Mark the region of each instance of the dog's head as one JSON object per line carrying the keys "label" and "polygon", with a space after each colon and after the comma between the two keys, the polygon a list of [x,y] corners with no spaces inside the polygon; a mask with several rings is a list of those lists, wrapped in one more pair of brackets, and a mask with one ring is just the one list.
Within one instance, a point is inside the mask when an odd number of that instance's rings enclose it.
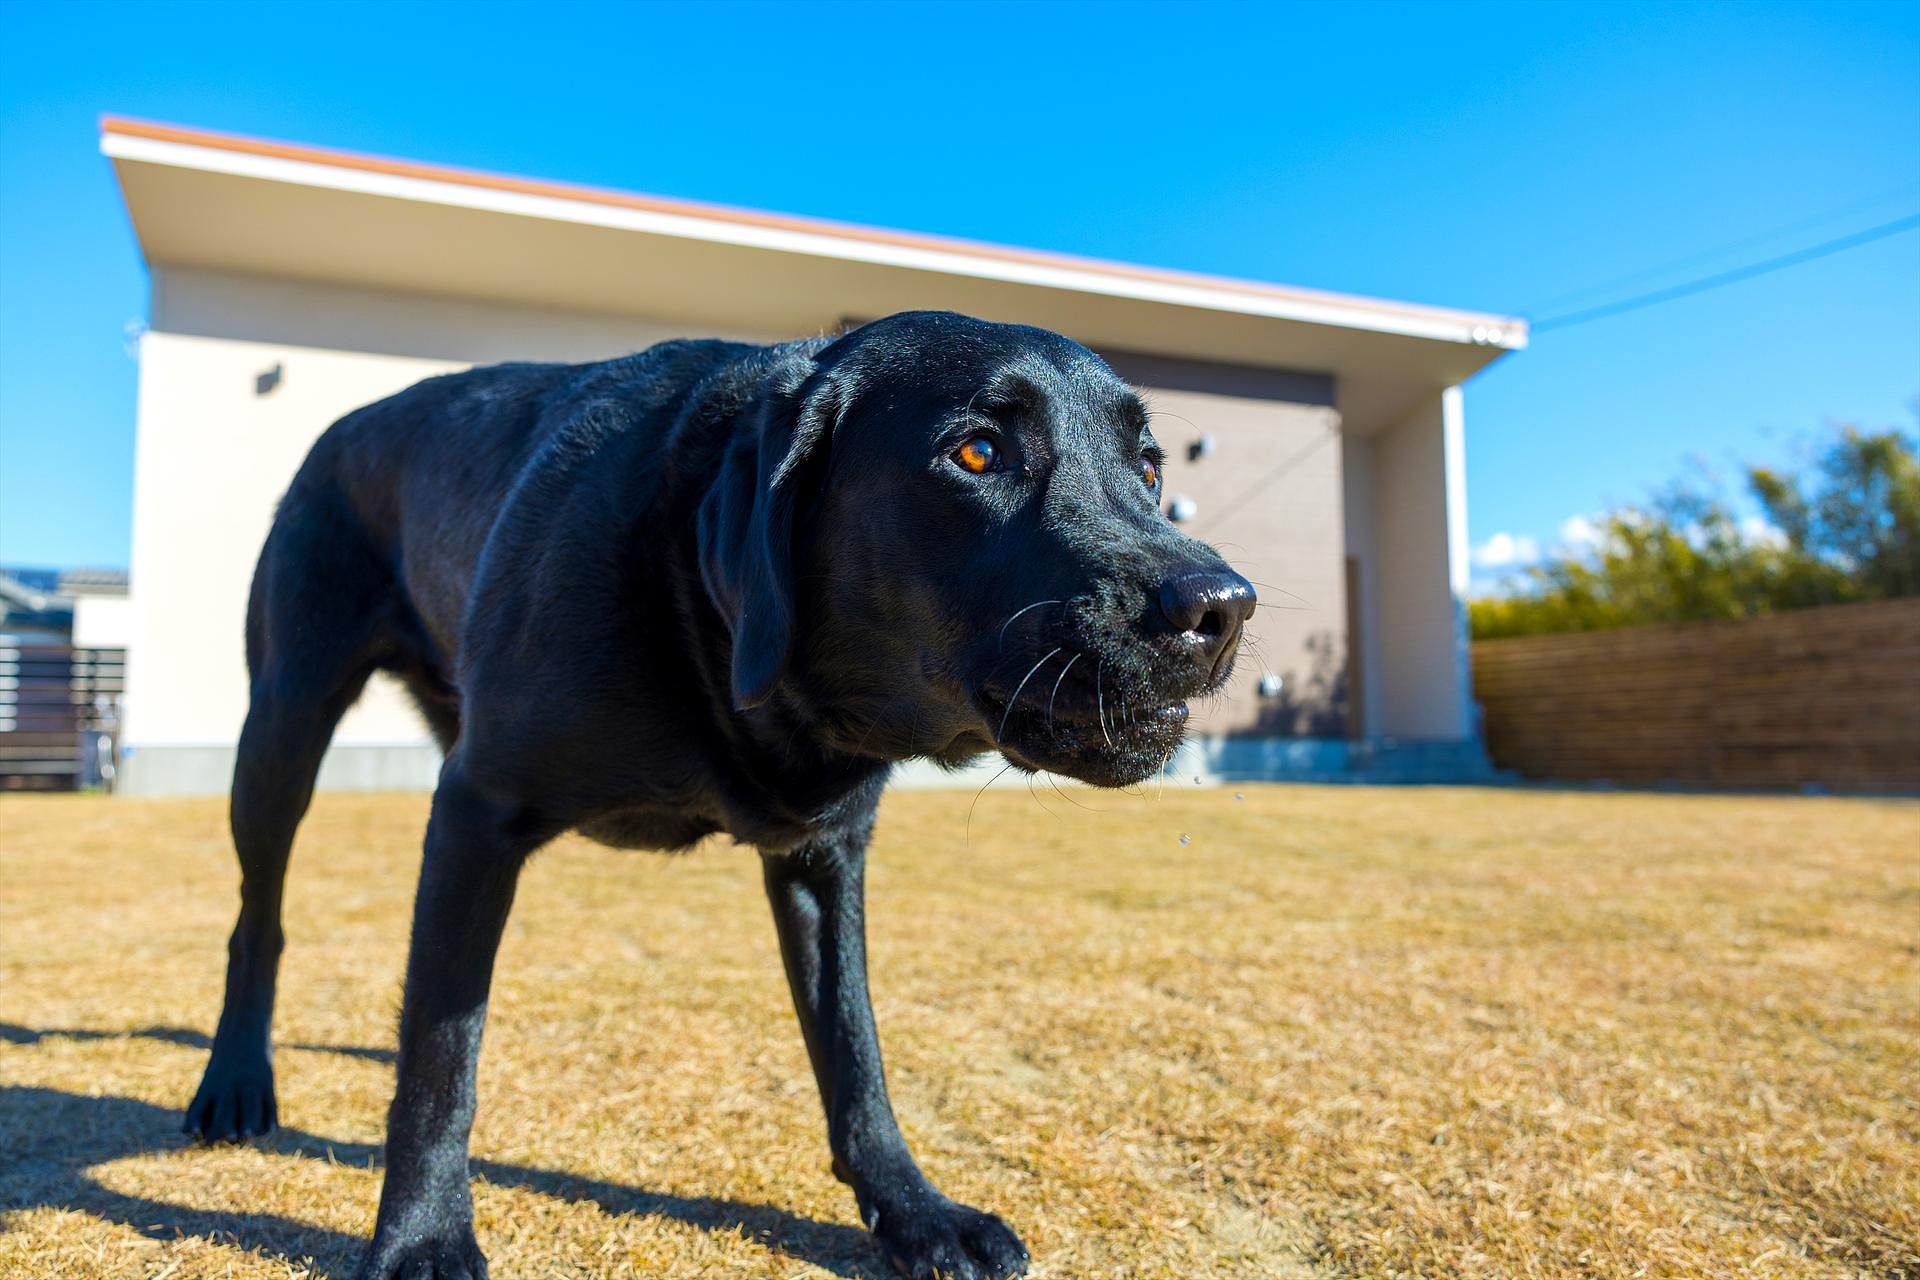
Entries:
{"label": "dog's head", "polygon": [[940,313],[905,313],[856,329],[775,378],[757,412],[755,438],[738,442],[701,514],[703,565],[709,589],[733,628],[733,701],[743,712],[776,697],[793,703],[836,749],[883,758],[926,756],[950,765],[996,749],[1018,768],[1050,770],[1101,785],[1126,785],[1161,769],[1184,733],[1190,699],[1218,690],[1227,678],[1256,593],[1211,547],[1181,534],[1161,512],[1161,460],[1142,399],[1089,350],[1052,332]]}

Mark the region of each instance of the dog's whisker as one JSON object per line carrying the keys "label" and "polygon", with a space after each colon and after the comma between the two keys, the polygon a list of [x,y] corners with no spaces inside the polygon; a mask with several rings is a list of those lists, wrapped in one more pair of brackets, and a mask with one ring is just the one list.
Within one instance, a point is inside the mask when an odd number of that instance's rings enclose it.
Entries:
{"label": "dog's whisker", "polygon": [[972,415],[975,402],[987,388],[984,386],[975,388],[962,412],[961,417],[966,418]]}
{"label": "dog's whisker", "polygon": [[1099,721],[1102,734],[1107,746],[1111,749],[1113,744],[1107,728],[1105,707],[1101,687],[1101,677],[1104,667],[1104,659],[1100,659],[1096,672],[1096,695]]}
{"label": "dog's whisker", "polygon": [[[1300,602],[1301,607],[1312,608],[1311,602],[1305,597],[1297,593],[1275,585],[1250,579],[1246,579],[1250,584],[1263,591],[1276,591],[1288,596],[1295,600]],[[1272,607],[1270,606],[1256,606],[1260,607]]]}
{"label": "dog's whisker", "polygon": [[1029,794],[1054,821],[1059,821],[1059,815],[1049,808],[1039,796],[1037,789],[1036,776],[1030,774],[1028,778]]}
{"label": "dog's whisker", "polygon": [[1026,684],[1045,663],[1061,651],[1060,647],[1055,647],[1042,657],[1028,672],[1017,686],[1008,700],[1002,719],[994,737],[997,747],[1003,739],[1006,724]]}
{"label": "dog's whisker", "polygon": [[1158,789],[1155,796],[1156,802],[1164,796],[1165,784],[1172,758],[1178,748],[1179,744],[1177,740],[1167,751],[1161,762],[1159,773]]}
{"label": "dog's whisker", "polygon": [[1034,602],[1018,610],[1007,619],[1000,630],[997,642],[997,648],[1004,648],[1005,634],[1012,623],[1025,613],[1032,610],[1047,605],[1064,603],[1059,599],[1048,599]]}
{"label": "dog's whisker", "polygon": [[1097,808],[1083,804],[1073,798],[1061,785],[1057,777],[1049,772],[1046,776],[1053,789],[1061,798],[1085,811],[1096,813],[1106,812],[1105,808]]}
{"label": "dog's whisker", "polygon": [[982,786],[976,793],[969,807],[965,824],[966,837],[970,843],[971,837],[971,824],[974,812],[979,800],[1000,776],[1013,767],[1012,761],[1008,761],[993,775]]}
{"label": "dog's whisker", "polygon": [[1054,721],[1053,717],[1055,701],[1062,684],[1073,666],[1083,654],[1075,653],[1064,666],[1053,688],[1048,701],[1047,716],[1049,735],[1054,733]]}
{"label": "dog's whisker", "polygon": [[908,751],[910,755],[917,755],[919,738],[921,730],[923,707],[916,705],[908,743]]}

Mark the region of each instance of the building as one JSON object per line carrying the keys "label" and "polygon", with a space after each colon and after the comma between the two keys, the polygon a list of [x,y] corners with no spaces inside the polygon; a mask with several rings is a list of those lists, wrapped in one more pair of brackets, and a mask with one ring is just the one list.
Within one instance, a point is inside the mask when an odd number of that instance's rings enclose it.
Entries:
{"label": "building", "polygon": [[[910,308],[945,308],[1058,329],[1093,347],[1148,393],[1169,451],[1168,490],[1191,532],[1219,544],[1275,608],[1261,609],[1230,694],[1197,714],[1195,755],[1181,766],[1223,775],[1449,777],[1485,769],[1471,707],[1461,600],[1467,578],[1461,382],[1527,338],[1524,323],[1509,319],[445,168],[112,118],[101,128],[152,283],[149,329],[141,339],[132,561],[132,629],[120,780],[130,793],[224,790],[248,696],[241,635],[249,576],[276,500],[313,439],[339,415],[429,375],[498,359],[600,359],[687,334],[779,341]],[[320,783],[337,787],[430,786],[438,760],[405,697],[381,683],[343,721]]]}

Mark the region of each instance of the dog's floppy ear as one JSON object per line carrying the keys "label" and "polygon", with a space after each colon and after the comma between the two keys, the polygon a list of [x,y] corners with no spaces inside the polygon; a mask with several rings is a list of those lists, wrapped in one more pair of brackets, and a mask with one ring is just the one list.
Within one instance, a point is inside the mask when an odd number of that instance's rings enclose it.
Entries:
{"label": "dog's floppy ear", "polygon": [[807,369],[774,373],[758,403],[742,413],[740,428],[726,450],[716,481],[702,502],[697,520],[701,570],[707,592],[732,629],[731,685],[734,708],[742,711],[764,703],[787,667],[795,641],[793,565],[796,518],[810,474],[823,459],[838,404],[823,374],[805,376]]}

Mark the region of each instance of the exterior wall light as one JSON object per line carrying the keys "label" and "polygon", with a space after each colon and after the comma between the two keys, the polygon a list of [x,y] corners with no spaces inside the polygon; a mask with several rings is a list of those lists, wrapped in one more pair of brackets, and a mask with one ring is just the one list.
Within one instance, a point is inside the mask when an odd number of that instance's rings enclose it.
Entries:
{"label": "exterior wall light", "polygon": [[1176,495],[1170,501],[1167,508],[1168,517],[1175,523],[1186,523],[1192,521],[1198,514],[1197,504],[1190,498],[1183,495]]}
{"label": "exterior wall light", "polygon": [[1270,699],[1279,697],[1284,690],[1284,681],[1281,675],[1271,672],[1262,673],[1258,687],[1259,697]]}
{"label": "exterior wall light", "polygon": [[1188,444],[1186,451],[1186,456],[1189,462],[1197,462],[1213,453],[1215,446],[1214,436],[1207,434],[1200,437]]}

